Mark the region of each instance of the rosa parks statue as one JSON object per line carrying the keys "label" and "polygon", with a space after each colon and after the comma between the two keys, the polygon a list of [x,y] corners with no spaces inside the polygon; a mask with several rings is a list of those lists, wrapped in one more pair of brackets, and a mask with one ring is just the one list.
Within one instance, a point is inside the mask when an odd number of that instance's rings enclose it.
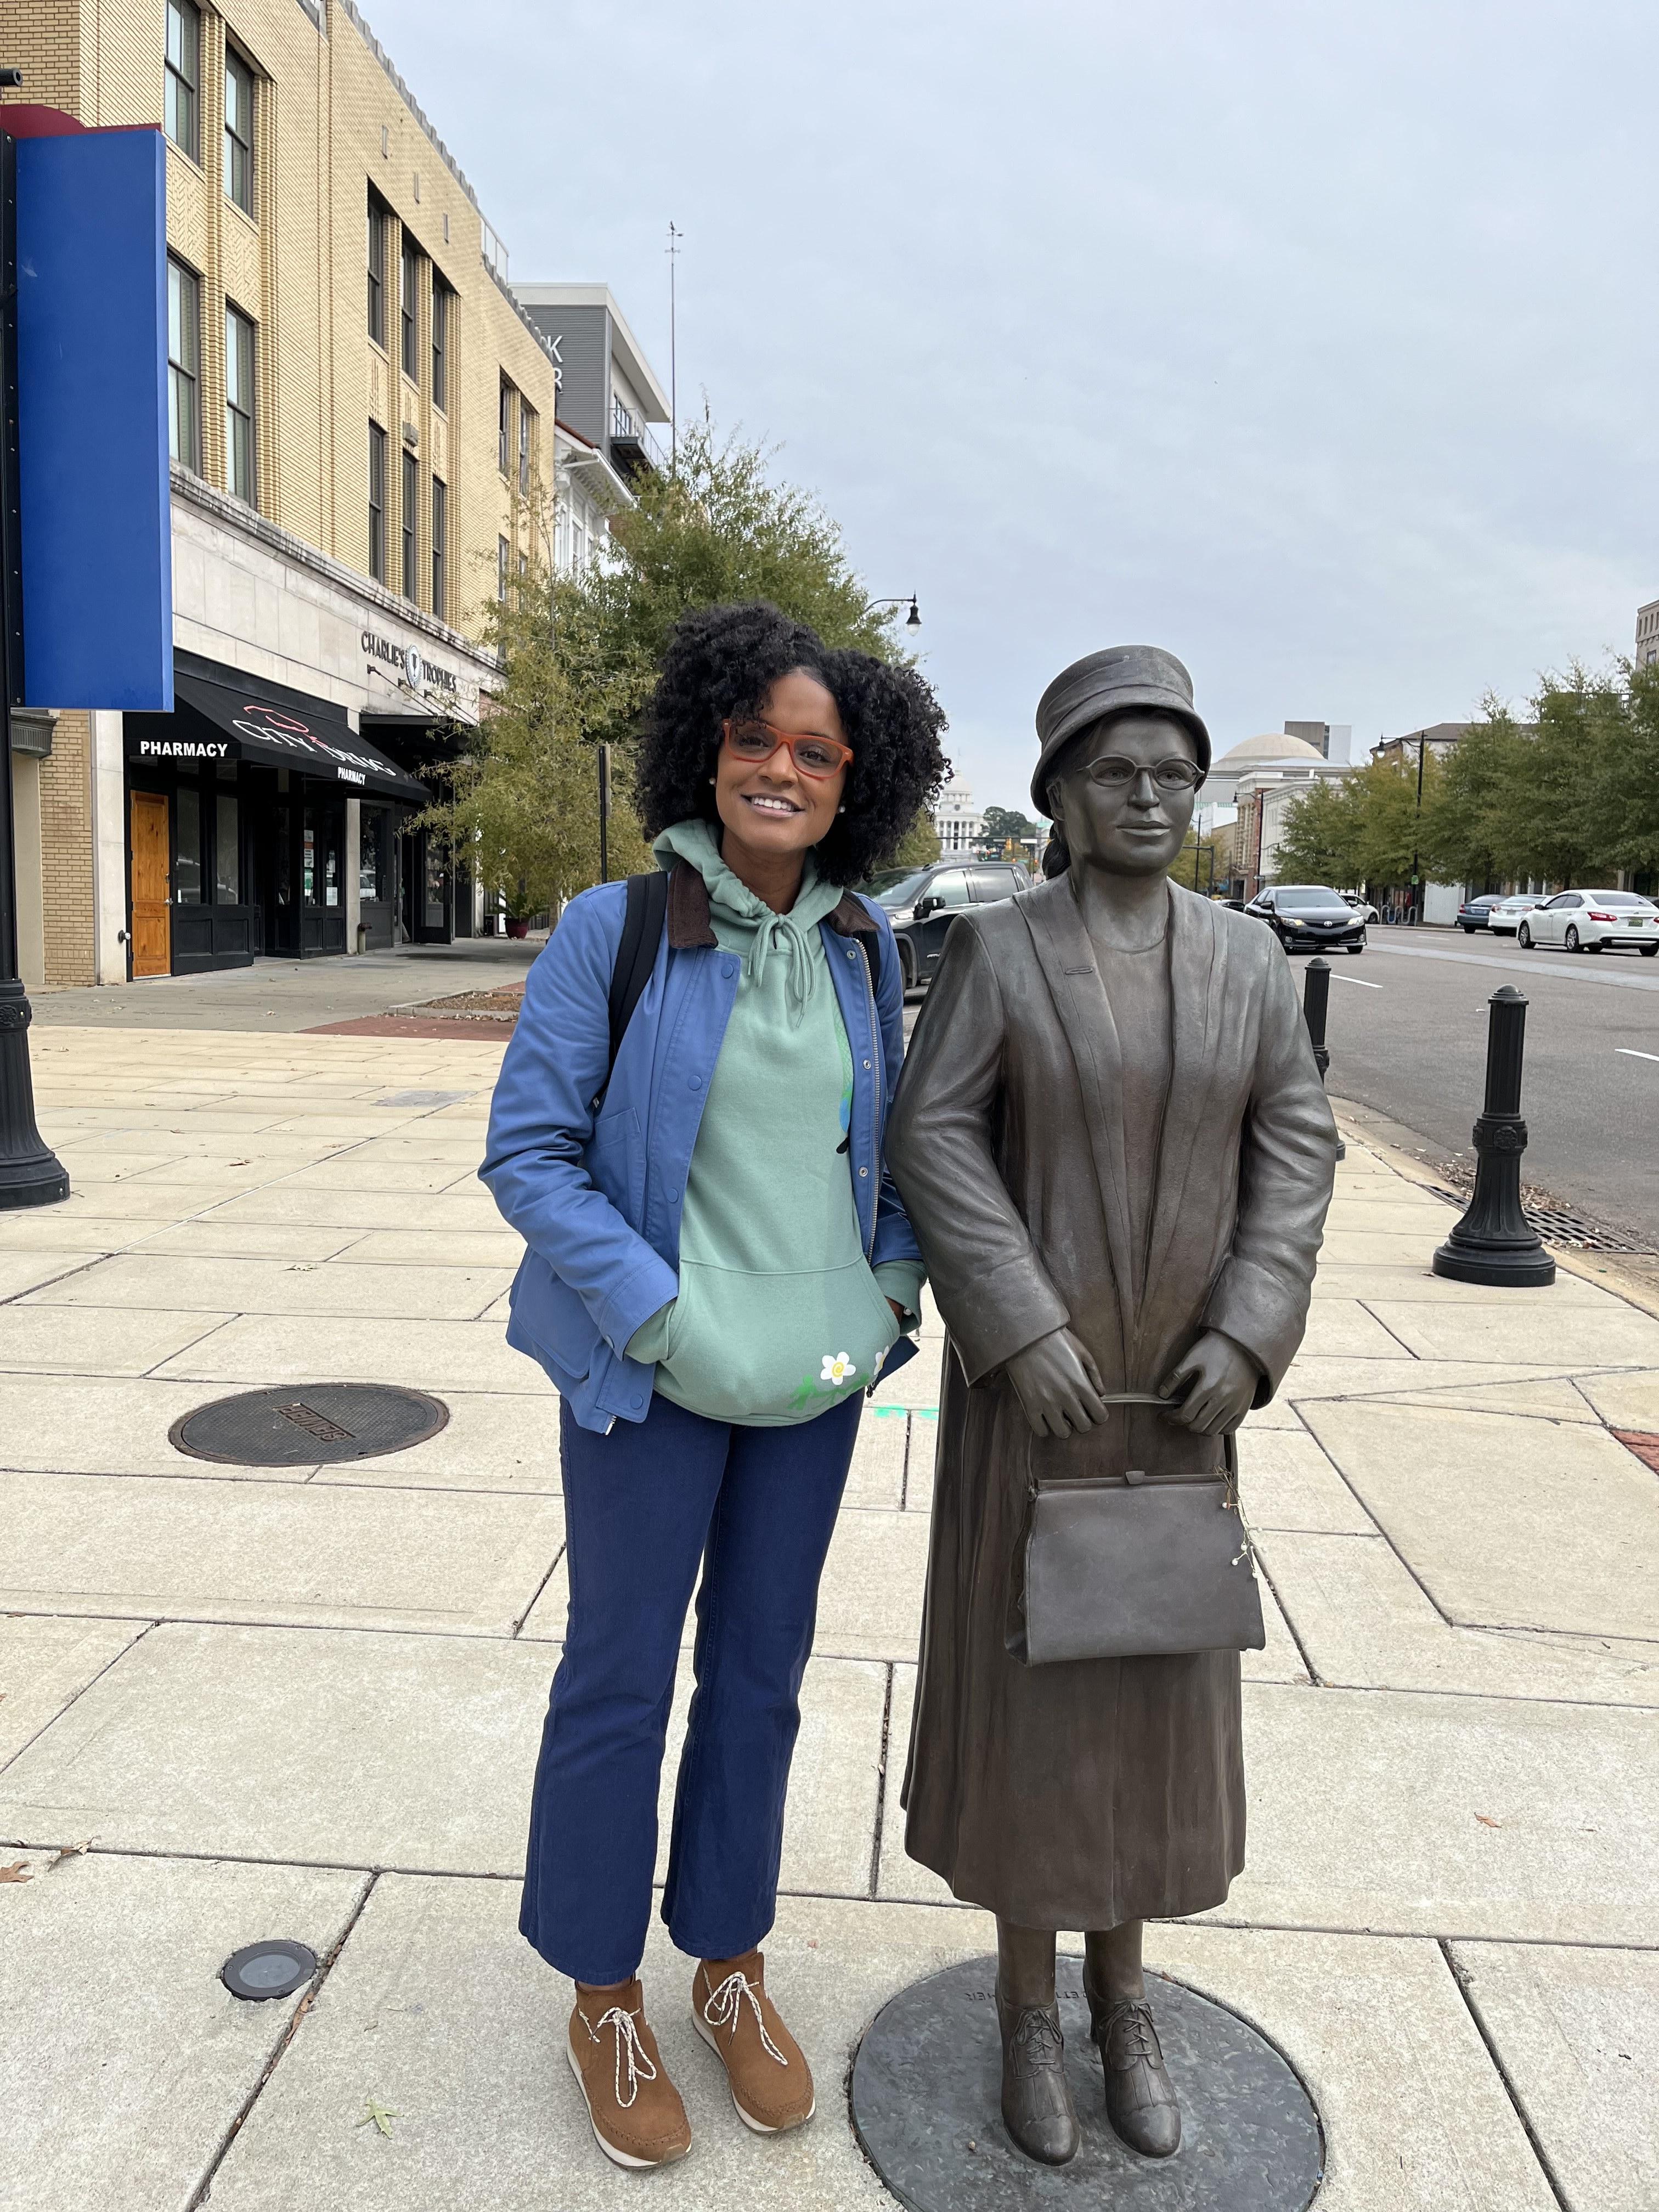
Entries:
{"label": "rosa parks statue", "polygon": [[1239,1646],[1261,1642],[1260,1609],[1233,1486],[1232,1434],[1249,1408],[1270,1400],[1301,1340],[1338,1146],[1285,953],[1267,928],[1170,883],[1211,753],[1184,666],[1153,647],[1096,653],[1056,678],[1040,702],[1034,803],[1057,824],[1048,880],[1011,902],[964,913],[951,929],[889,1122],[889,1153],[948,1330],[920,1676],[905,1790],[908,1852],[997,1917],[1004,2120],[1027,2155],[1059,2165],[1078,2149],[1054,1992],[1055,1931],[1086,1931],[1085,1984],[1112,2127],[1139,2153],[1166,2156],[1178,2147],[1181,2118],[1141,1976],[1142,1922],[1218,1905],[1244,1860]]}

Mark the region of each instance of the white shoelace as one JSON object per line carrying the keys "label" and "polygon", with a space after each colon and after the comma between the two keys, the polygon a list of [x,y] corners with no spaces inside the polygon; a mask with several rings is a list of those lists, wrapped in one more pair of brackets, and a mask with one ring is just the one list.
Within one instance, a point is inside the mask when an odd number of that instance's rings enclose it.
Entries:
{"label": "white shoelace", "polygon": [[735,2031],[745,1997],[754,2013],[763,2048],[777,2063],[787,2067],[788,2060],[772,2041],[766,2027],[763,2014],[754,1989],[741,1971],[734,1971],[714,1990],[703,2007],[703,2016],[711,2027]]}
{"label": "white shoelace", "polygon": [[[615,2095],[619,2109],[629,2109],[635,2100],[640,2081],[655,2081],[659,2070],[646,2052],[635,2024],[636,2015],[619,2006],[613,2006],[602,2014],[597,2023],[589,2022],[584,2012],[580,2015],[592,2041],[599,2043],[601,2031],[610,2027],[615,2032]],[[623,2091],[624,2059],[626,2063],[627,2090]]]}

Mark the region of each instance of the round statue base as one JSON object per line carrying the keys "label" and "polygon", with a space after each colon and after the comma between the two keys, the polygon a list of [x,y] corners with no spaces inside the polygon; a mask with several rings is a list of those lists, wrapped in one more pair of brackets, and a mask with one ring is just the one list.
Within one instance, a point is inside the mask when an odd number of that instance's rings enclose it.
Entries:
{"label": "round statue base", "polygon": [[1101,2063],[1090,2036],[1080,1957],[1060,1957],[1057,1980],[1067,2074],[1082,2131],[1082,2148],[1069,2166],[1050,2169],[1016,2150],[1000,2118],[1000,2047],[994,2002],[995,1960],[988,1956],[961,1962],[900,1992],[877,2015],[859,2046],[849,2084],[853,2121],[862,2148],[884,2184],[910,2212],[1024,2212],[1027,2207],[1133,2208],[1133,2212],[1305,2212],[1323,2175],[1323,2142],[1318,2115],[1300,2079],[1279,2051],[1237,2015],[1176,1981],[1149,1974],[1148,1994],[1164,2055],[1182,2110],[1182,2143],[1169,2160],[1148,2160],[1119,2141],[1105,2116]]}

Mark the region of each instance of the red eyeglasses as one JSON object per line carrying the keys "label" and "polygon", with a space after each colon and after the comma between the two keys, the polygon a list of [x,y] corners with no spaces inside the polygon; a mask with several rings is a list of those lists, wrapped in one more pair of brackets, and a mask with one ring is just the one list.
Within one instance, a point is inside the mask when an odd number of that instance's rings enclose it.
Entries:
{"label": "red eyeglasses", "polygon": [[745,719],[722,722],[725,750],[742,762],[757,765],[769,760],[780,748],[787,748],[797,770],[811,780],[825,780],[854,761],[854,749],[837,740],[815,733],[789,734],[759,719]]}

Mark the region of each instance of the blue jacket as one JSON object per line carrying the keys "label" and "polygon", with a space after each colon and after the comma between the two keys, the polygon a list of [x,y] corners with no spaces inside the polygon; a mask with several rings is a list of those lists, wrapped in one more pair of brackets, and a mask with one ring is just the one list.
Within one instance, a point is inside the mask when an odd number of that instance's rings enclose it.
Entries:
{"label": "blue jacket", "polygon": [[[652,1397],[654,1368],[628,1358],[623,1349],[639,1328],[678,1294],[681,1206],[704,1101],[737,994],[739,961],[715,941],[702,877],[682,863],[672,872],[663,942],[606,1085],[610,988],[624,917],[625,885],[607,884],[573,900],[529,975],[521,1012],[495,1090],[482,1178],[528,1248],[513,1286],[507,1341],[539,1362],[583,1428],[604,1433],[614,1419],[643,1420]],[[891,928],[880,908],[850,893],[820,927],[853,1057],[854,1088],[848,1163],[863,1244],[870,1264],[921,1257],[912,1230],[884,1164],[883,1133],[902,1060],[902,980]],[[915,1346],[902,1336],[889,1355],[884,1375],[913,1357]],[[879,993],[872,993],[863,938],[879,953]]]}

